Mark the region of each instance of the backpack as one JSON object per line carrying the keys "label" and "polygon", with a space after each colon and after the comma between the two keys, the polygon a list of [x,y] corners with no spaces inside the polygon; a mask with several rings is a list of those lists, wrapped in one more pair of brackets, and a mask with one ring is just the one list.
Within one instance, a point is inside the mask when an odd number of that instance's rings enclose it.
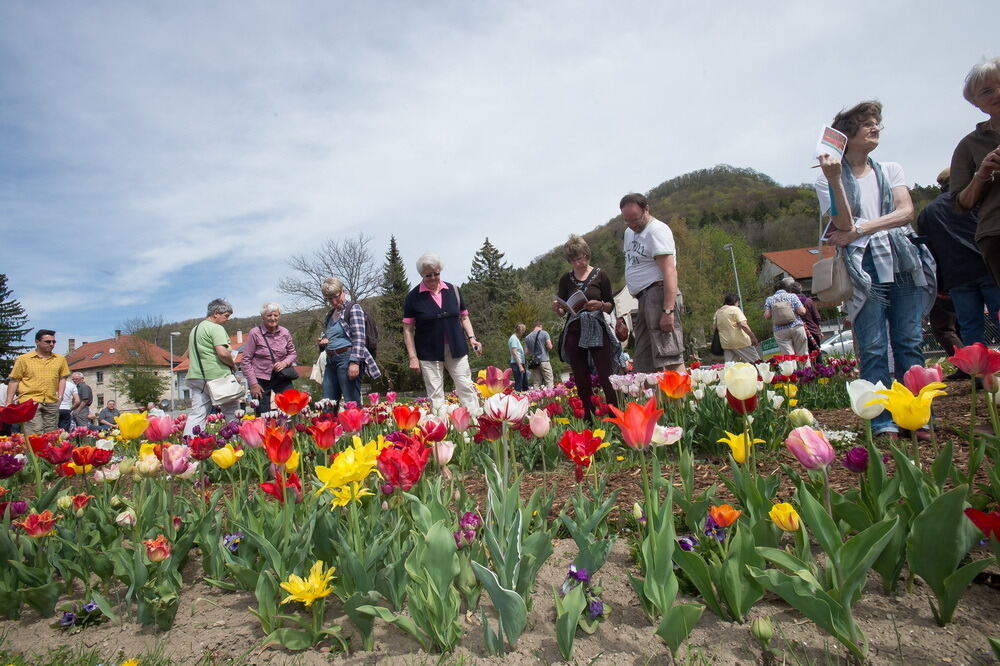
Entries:
{"label": "backpack", "polygon": [[796,316],[792,306],[787,300],[776,300],[772,303],[771,312],[771,319],[773,324],[777,326],[790,324],[795,320]]}
{"label": "backpack", "polygon": [[[362,308],[365,326],[365,346],[373,359],[376,358],[379,338],[379,333],[377,325],[374,320],[367,311]],[[349,317],[353,306],[354,302],[345,303],[344,317]],[[324,330],[332,317],[332,310],[327,315],[324,324]]]}

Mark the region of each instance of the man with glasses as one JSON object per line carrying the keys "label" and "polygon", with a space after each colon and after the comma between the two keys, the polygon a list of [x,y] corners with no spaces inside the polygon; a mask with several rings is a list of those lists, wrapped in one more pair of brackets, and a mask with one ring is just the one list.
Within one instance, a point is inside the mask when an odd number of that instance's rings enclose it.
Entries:
{"label": "man with glasses", "polygon": [[59,412],[59,402],[65,390],[70,371],[65,357],[53,351],[56,342],[55,331],[47,329],[40,329],[35,334],[36,349],[18,357],[11,372],[7,395],[7,403],[12,404],[32,400],[39,404],[35,417],[22,425],[22,432],[26,435],[48,432],[57,429]]}

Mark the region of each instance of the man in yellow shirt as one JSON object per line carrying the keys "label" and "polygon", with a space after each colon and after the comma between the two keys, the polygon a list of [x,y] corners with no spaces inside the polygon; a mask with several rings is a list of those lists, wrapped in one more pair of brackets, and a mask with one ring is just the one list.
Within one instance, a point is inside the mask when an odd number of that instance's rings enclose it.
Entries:
{"label": "man in yellow shirt", "polygon": [[744,313],[739,307],[739,301],[736,295],[726,294],[723,306],[717,310],[714,316],[714,325],[719,330],[720,343],[724,350],[724,358],[725,362],[741,361],[753,363],[761,359],[756,347],[758,341],[753,331],[749,326]]}
{"label": "man in yellow shirt", "polygon": [[71,374],[64,356],[53,352],[56,341],[54,330],[41,329],[35,334],[36,350],[17,357],[11,372],[6,401],[11,404],[33,400],[39,404],[35,417],[22,425],[22,432],[26,435],[48,432],[57,429],[59,401],[65,390],[67,377]]}

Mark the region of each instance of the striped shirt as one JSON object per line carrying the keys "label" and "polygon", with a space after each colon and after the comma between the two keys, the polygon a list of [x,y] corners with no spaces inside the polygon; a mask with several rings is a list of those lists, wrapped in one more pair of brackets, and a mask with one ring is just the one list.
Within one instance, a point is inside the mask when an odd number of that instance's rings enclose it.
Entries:
{"label": "striped shirt", "polygon": [[48,358],[41,357],[35,350],[17,357],[10,378],[18,381],[18,401],[22,402],[31,399],[37,402],[48,403],[58,402],[62,398],[58,394],[59,379],[70,376],[70,370],[64,356],[54,353]]}

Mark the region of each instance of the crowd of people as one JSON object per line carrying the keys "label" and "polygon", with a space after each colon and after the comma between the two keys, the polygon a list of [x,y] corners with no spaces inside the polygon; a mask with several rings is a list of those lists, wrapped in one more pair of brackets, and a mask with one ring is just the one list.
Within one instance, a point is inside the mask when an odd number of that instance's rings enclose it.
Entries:
{"label": "crowd of people", "polygon": [[[853,331],[862,378],[887,385],[912,365],[922,364],[922,322],[934,309],[940,313],[931,321],[946,322],[949,306],[961,345],[984,341],[983,311],[996,323],[1000,304],[1000,187],[994,180],[1000,169],[1000,60],[980,62],[967,74],[963,97],[988,116],[955,147],[950,166],[938,178],[943,193],[921,214],[919,238],[912,227],[914,209],[901,164],[873,159],[883,127],[883,107],[878,101],[865,101],[836,114],[831,126],[848,137],[843,155],[820,154],[815,187],[822,214],[829,219],[823,240],[837,247],[854,290],[843,306]],[[515,389],[553,385],[552,349],[569,365],[588,418],[593,419],[594,376],[608,404],[619,404],[610,376],[624,368],[623,341],[632,338],[634,371],[684,370],[683,297],[678,285],[677,251],[671,227],[652,216],[646,196],[632,192],[619,201],[624,230],[625,285],[636,305],[627,312],[615,312],[615,294],[608,273],[592,263],[586,240],[573,234],[562,248],[570,269],[560,277],[551,309],[565,319],[556,344],[538,320],[530,332],[519,322],[507,342]],[[443,264],[439,256],[427,252],[416,263],[422,281],[405,296],[401,324],[409,369],[420,374],[433,410],[443,410],[445,374],[449,375],[459,399],[474,417],[482,411],[472,378],[469,353],[482,353],[460,288],[441,279]],[[79,373],[71,373],[64,357],[54,352],[55,332],[44,328],[35,334],[36,350],[18,357],[0,404],[31,399],[40,404],[35,417],[23,427],[27,434],[81,425],[113,428],[116,411],[113,400],[96,416],[90,410],[94,395]],[[369,347],[370,324],[361,304],[351,301],[340,279],[329,277],[321,290],[330,307],[317,342],[321,355],[317,365],[325,399],[361,402],[360,378],[382,376]],[[205,319],[190,331],[188,383],[192,404],[185,435],[204,425],[213,406],[232,419],[245,389],[236,379],[237,364],[224,325],[234,310],[226,300],[210,301]],[[248,334],[240,366],[259,414],[271,407],[271,396],[286,389],[296,377],[296,349],[290,332],[280,325],[281,307],[269,302],[261,309],[261,323]],[[819,350],[821,334],[818,308],[793,278],[782,278],[762,306],[781,353],[806,356]],[[759,361],[758,341],[735,295],[727,294],[712,320],[725,361]],[[873,421],[873,433],[896,437],[900,431],[887,411]]]}

